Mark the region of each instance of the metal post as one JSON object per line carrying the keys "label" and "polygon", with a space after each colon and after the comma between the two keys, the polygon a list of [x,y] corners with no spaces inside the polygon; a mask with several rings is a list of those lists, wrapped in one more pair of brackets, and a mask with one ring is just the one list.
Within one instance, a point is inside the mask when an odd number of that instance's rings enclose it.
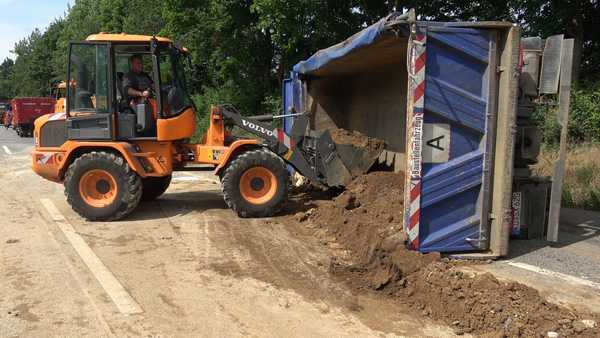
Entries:
{"label": "metal post", "polygon": [[566,162],[567,141],[568,131],[568,122],[570,106],[570,98],[572,75],[573,51],[574,43],[574,39],[564,39],[562,46],[560,73],[559,110],[557,118],[561,128],[559,156],[554,165],[551,193],[548,224],[547,241],[558,242],[558,235],[560,214],[562,191]]}

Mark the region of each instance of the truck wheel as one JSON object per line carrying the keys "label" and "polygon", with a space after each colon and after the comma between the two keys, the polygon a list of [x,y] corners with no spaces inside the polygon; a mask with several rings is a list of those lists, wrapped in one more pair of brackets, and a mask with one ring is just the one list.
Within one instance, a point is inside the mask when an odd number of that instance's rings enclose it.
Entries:
{"label": "truck wheel", "polygon": [[289,174],[282,159],[266,149],[258,149],[245,152],[233,159],[224,172],[221,182],[225,203],[241,217],[265,217],[270,216],[278,212],[287,197],[289,185]]}
{"label": "truck wheel", "polygon": [[142,182],[143,190],[141,199],[144,201],[150,201],[155,199],[163,194],[168,188],[172,178],[172,174],[164,177],[152,177],[142,178]]}
{"label": "truck wheel", "polygon": [[122,157],[111,153],[100,151],[95,151],[83,155],[76,159],[69,167],[65,176],[64,184],[67,201],[78,214],[91,221],[100,220],[118,220],[129,214],[138,205],[142,195],[142,183],[140,177],[133,171]]}

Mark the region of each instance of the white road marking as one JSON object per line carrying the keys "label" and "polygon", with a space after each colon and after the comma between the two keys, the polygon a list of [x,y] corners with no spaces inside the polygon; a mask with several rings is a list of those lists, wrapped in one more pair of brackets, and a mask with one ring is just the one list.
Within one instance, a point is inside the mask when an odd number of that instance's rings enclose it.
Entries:
{"label": "white road marking", "polygon": [[5,153],[9,155],[12,155],[12,151],[5,145],[2,146],[2,147]]}
{"label": "white road marking", "polygon": [[51,216],[53,220],[64,234],[72,246],[115,304],[121,313],[126,314],[138,314],[143,312],[141,307],[125,289],[122,285],[107,267],[102,262],[99,258],[87,244],[81,236],[77,234],[72,226],[50,199],[40,199],[42,204]]}
{"label": "white road marking", "polygon": [[51,229],[49,224],[45,221],[46,230],[54,246],[59,253],[63,259],[69,270],[72,276],[82,292],[88,300],[90,305],[92,306],[95,312],[96,317],[105,330],[107,337],[115,337],[101,310],[98,307],[96,303],[93,298],[85,287],[81,277],[77,272],[71,261],[67,256],[63,249],[62,251],[58,240]]}
{"label": "white road marking", "polygon": [[596,230],[600,230],[600,227],[588,224],[583,223],[581,224],[576,225],[577,227],[586,228],[589,230],[589,229]]}
{"label": "white road marking", "polygon": [[522,269],[540,274],[557,278],[574,284],[581,285],[596,289],[600,289],[600,284],[589,280],[558,272],[546,269],[536,266],[524,263],[511,261],[507,261],[507,264]]}
{"label": "white road marking", "polygon": [[597,230],[586,228],[584,228],[585,233],[581,236],[583,236],[587,237],[595,235],[597,232]]}

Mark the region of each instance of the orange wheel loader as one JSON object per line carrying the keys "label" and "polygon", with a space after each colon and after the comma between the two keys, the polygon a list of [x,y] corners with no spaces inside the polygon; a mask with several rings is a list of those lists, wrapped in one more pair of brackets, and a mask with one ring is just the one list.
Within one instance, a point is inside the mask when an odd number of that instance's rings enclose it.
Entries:
{"label": "orange wheel loader", "polygon": [[[140,200],[152,200],[165,192],[170,183],[173,171],[197,170],[199,164],[208,165],[220,179],[225,202],[241,217],[262,217],[274,214],[286,199],[289,185],[288,165],[315,183],[327,186],[340,186],[346,184],[357,167],[367,170],[380,153],[367,153],[349,146],[334,144],[329,133],[307,130],[309,116],[299,113],[289,134],[264,122],[282,116],[245,117],[230,106],[212,107],[210,114],[210,125],[200,144],[189,143],[196,125],[194,106],[186,91],[184,63],[188,50],[176,47],[168,38],[136,35],[99,33],[69,45],[65,111],[43,116],[35,120],[35,146],[32,156],[33,171],[46,179],[63,184],[67,201],[77,213],[90,220],[115,220],[123,218],[136,208]],[[139,89],[152,94],[142,97],[131,97],[131,91],[124,84],[131,73],[132,56],[142,60],[150,85]],[[234,126],[254,135],[257,139],[239,138],[231,133]]]}

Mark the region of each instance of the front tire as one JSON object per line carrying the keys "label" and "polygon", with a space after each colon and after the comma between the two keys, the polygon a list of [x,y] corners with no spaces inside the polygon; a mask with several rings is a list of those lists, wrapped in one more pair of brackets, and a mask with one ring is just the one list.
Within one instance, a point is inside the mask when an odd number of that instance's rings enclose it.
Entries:
{"label": "front tire", "polygon": [[265,149],[258,149],[245,152],[233,159],[226,169],[222,177],[222,189],[225,201],[229,207],[235,211],[241,217],[268,217],[278,212],[287,198],[290,179],[283,160],[271,152]]}
{"label": "front tire", "polygon": [[139,203],[142,195],[142,183],[140,177],[133,171],[122,157],[114,154],[102,151],[94,152],[84,154],[75,160],[69,167],[65,176],[64,184],[67,201],[78,214],[87,219],[93,221],[100,220],[104,221],[121,219],[131,213]]}
{"label": "front tire", "polygon": [[142,197],[142,201],[150,201],[155,199],[162,195],[168,188],[172,179],[172,175],[161,177],[151,177],[143,178],[142,181],[143,190]]}

